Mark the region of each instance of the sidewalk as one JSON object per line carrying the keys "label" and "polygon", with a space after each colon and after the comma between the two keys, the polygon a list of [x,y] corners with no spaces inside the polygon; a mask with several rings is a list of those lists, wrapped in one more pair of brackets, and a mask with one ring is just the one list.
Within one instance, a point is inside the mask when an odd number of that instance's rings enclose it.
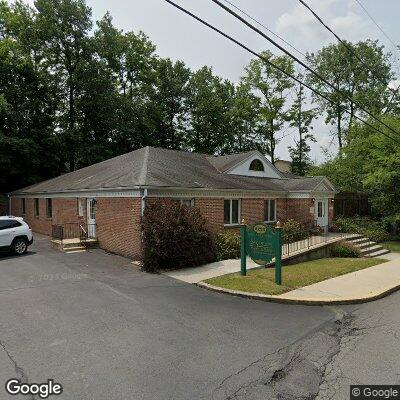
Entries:
{"label": "sidewalk", "polygon": [[[167,271],[164,274],[173,278],[189,283],[198,283],[205,280],[219,276],[240,271],[240,259],[230,259],[212,263],[202,266],[191,268],[187,268],[179,270]],[[290,244],[292,248],[289,254],[287,254],[287,245],[282,246],[283,251],[282,260],[296,256],[328,245],[356,235],[348,234],[338,236],[334,234],[330,234],[328,239],[319,240],[320,238],[316,236],[311,237],[313,244],[308,246],[303,245],[308,241],[304,240]],[[247,270],[262,266],[255,263],[248,257],[247,260]]]}
{"label": "sidewalk", "polygon": [[198,283],[199,286],[209,289],[234,295],[266,301],[272,301],[284,303],[305,304],[335,304],[360,303],[375,300],[383,297],[399,289],[400,289],[400,253],[392,253],[390,257],[391,261],[358,271],[323,281],[279,295],[266,295],[236,291],[215,287],[202,282]]}

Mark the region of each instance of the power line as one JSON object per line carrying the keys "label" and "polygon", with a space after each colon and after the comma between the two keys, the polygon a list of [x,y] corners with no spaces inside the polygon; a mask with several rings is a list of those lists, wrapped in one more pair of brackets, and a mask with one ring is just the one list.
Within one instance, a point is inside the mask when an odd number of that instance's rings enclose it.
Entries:
{"label": "power line", "polygon": [[[327,101],[335,105],[334,101],[325,95],[299,79],[291,74],[287,72],[282,68],[272,62],[267,58],[258,53],[231,36],[227,34],[191,12],[182,7],[170,0],[163,0],[171,5],[211,29],[219,34],[237,45],[262,60],[266,63],[279,71],[290,78],[299,83]],[[391,136],[382,131],[356,115],[354,115],[354,118],[399,144],[400,142]],[[349,114],[352,113],[347,109],[343,110]]]}
{"label": "power line", "polygon": [[314,70],[291,53],[257,28],[250,23],[228,7],[220,2],[219,0],[211,0],[219,6],[238,19],[250,28],[263,37],[291,58],[297,62],[336,92],[343,98],[348,101],[350,101],[354,104],[361,110],[375,120],[383,125],[396,134],[400,136],[400,133],[391,127],[374,115],[367,110],[355,101],[350,97],[346,96],[337,88],[319,74]]}
{"label": "power line", "polygon": [[[388,86],[388,83],[383,80],[378,76],[376,76],[374,70],[365,62],[349,44],[335,33],[322,19],[305,1],[299,0],[300,3],[311,12],[312,15],[340,42],[350,53],[356,57],[358,61],[362,63],[374,77],[386,86],[387,86],[390,91],[395,95],[397,94],[400,87],[400,84],[397,89],[393,89]],[[386,107],[389,107],[391,101],[390,101]]]}
{"label": "power line", "polygon": [[368,11],[365,7],[359,0],[355,0],[358,4],[361,7],[371,20],[377,27],[382,33],[390,42],[396,51],[398,51],[398,47],[397,46],[389,36],[377,22]]}
{"label": "power line", "polygon": [[[395,52],[400,56],[399,48],[398,47],[390,37],[377,22],[366,8],[359,0],[355,0],[360,7],[366,14],[374,24],[381,32],[391,44]],[[399,58],[394,58],[397,68],[397,70],[400,74],[400,71]],[[399,87],[400,89],[400,84]]]}
{"label": "power line", "polygon": [[306,58],[306,54],[297,49],[297,48],[282,37],[274,32],[269,28],[253,17],[245,11],[234,4],[228,0],[222,0],[224,1],[246,16],[253,21],[279,39],[299,54]]}

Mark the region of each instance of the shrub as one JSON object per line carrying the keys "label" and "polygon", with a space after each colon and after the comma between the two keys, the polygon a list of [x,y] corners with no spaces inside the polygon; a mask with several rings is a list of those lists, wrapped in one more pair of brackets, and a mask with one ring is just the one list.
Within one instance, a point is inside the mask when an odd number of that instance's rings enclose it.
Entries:
{"label": "shrub", "polygon": [[366,237],[375,242],[381,242],[389,240],[389,235],[384,229],[384,228],[378,225],[372,225],[369,227],[360,229],[359,233]]}
{"label": "shrub", "polygon": [[347,218],[341,217],[337,218],[335,222],[341,232],[350,233],[355,233],[363,235],[371,240],[376,242],[380,242],[388,240],[389,236],[385,228],[384,224],[378,221],[375,221],[368,217],[361,217]]}
{"label": "shrub", "polygon": [[299,222],[292,219],[289,219],[284,223],[282,227],[283,231],[283,239],[284,243],[290,243],[304,239],[308,237],[309,235],[308,231]]}
{"label": "shrub", "polygon": [[144,250],[143,270],[150,272],[155,272],[161,269],[176,269],[186,267],[192,267],[211,262],[216,261],[216,252],[215,239],[208,229],[206,222],[197,208],[189,208],[172,200],[160,200],[146,204],[142,225]]}
{"label": "shrub", "polygon": [[358,258],[362,255],[361,254],[358,248],[357,248],[353,245],[345,241],[334,244],[331,249],[331,256],[333,257],[354,258]]}
{"label": "shrub", "polygon": [[240,235],[234,232],[229,231],[218,235],[216,241],[217,260],[219,261],[229,259],[233,259],[240,258]]}
{"label": "shrub", "polygon": [[339,229],[338,225],[334,224],[331,224],[329,227],[329,232],[334,232],[332,233],[339,232],[340,232],[340,227]]}

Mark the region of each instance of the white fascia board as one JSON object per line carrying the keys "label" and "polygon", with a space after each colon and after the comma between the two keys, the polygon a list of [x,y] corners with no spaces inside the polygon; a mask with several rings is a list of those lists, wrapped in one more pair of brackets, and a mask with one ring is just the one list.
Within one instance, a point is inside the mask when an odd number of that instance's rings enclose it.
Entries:
{"label": "white fascia board", "polygon": [[286,198],[287,192],[283,192],[260,190],[249,190],[227,189],[216,189],[190,188],[186,189],[182,188],[179,189],[171,188],[160,189],[148,189],[148,197],[156,197],[160,198],[164,197],[171,198],[197,198],[201,197],[210,198]]}
{"label": "white fascia board", "polygon": [[112,189],[108,190],[105,189],[101,190],[89,190],[71,191],[48,193],[43,192],[33,193],[29,193],[9,194],[10,198],[65,198],[88,197],[99,198],[103,197],[107,198],[114,197],[140,197],[141,193],[139,189]]}
{"label": "white fascia board", "polygon": [[333,198],[335,194],[335,192],[328,191],[321,192],[307,191],[309,192],[298,191],[288,192],[287,198]]}

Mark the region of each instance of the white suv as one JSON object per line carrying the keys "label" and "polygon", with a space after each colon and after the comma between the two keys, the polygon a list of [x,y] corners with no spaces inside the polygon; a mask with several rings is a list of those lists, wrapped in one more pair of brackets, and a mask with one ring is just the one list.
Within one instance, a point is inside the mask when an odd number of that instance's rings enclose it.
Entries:
{"label": "white suv", "polygon": [[33,238],[32,231],[26,222],[21,217],[7,216],[0,216],[0,250],[12,251],[15,254],[20,255],[25,254],[27,250],[29,245],[33,244]]}

